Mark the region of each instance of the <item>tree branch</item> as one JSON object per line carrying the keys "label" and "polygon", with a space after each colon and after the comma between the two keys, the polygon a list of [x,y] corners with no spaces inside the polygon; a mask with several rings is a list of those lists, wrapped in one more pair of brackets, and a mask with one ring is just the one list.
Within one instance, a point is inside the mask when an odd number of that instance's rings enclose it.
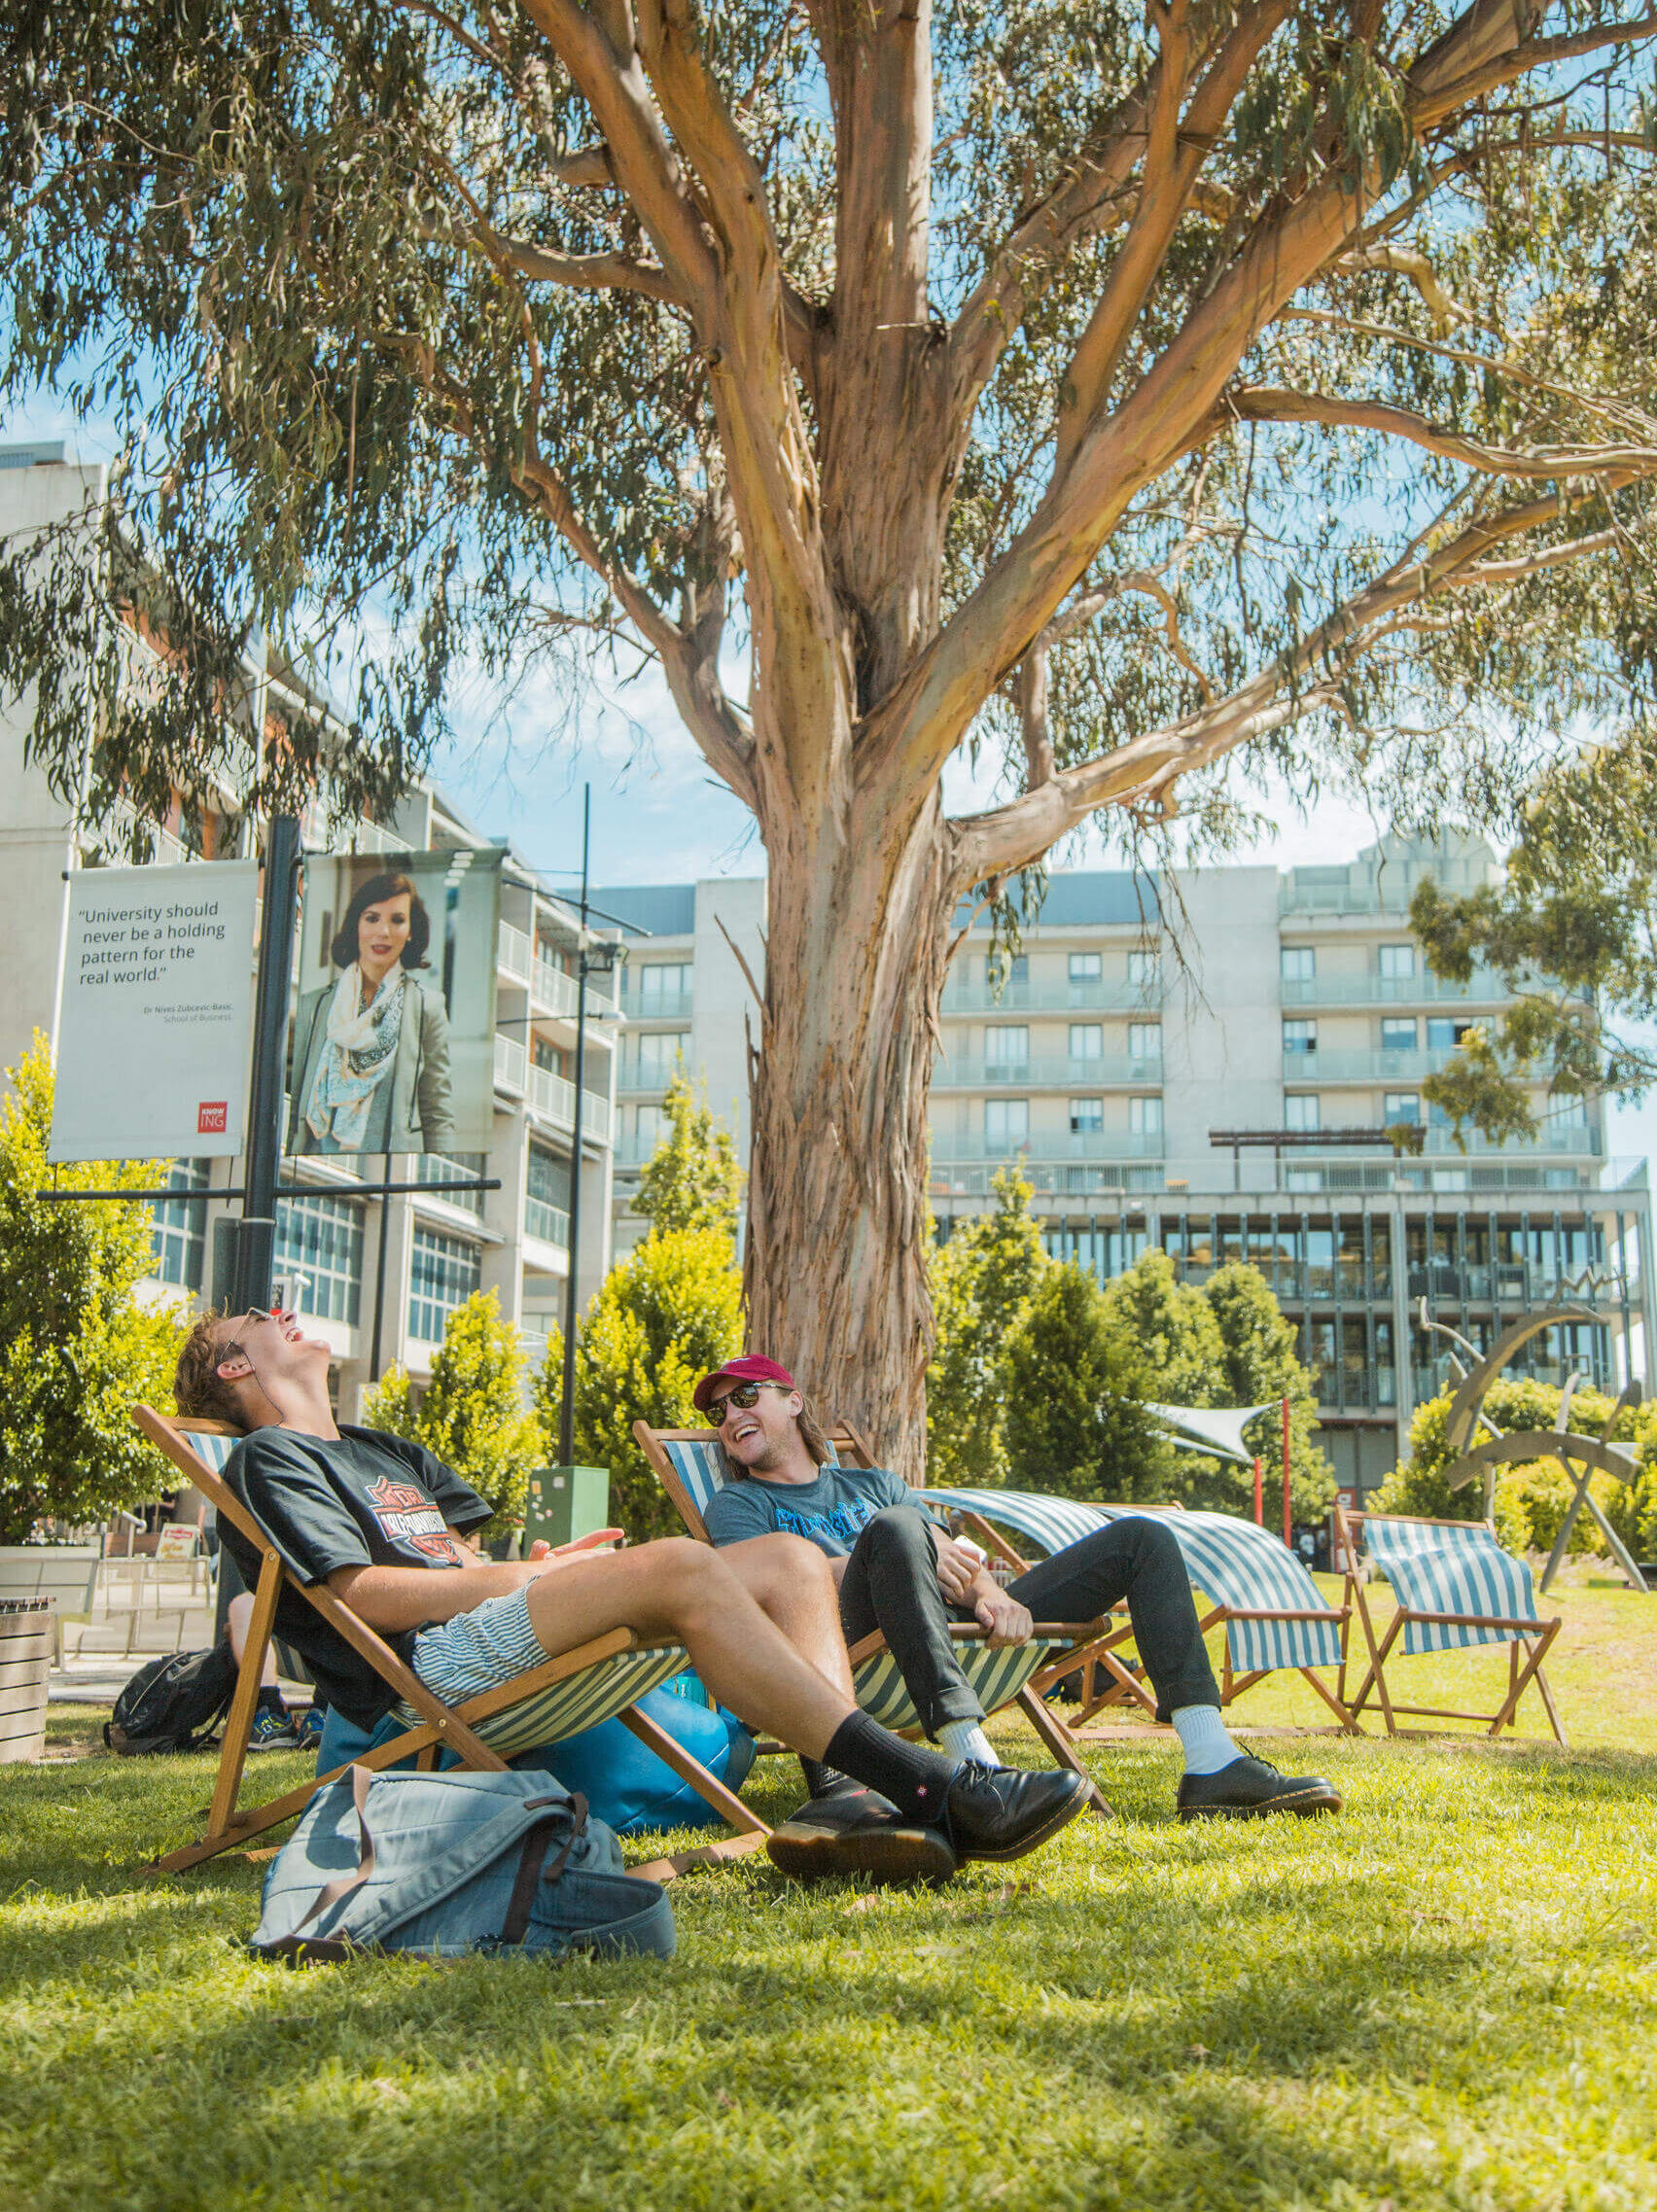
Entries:
{"label": "tree branch", "polygon": [[1333,274],[1354,275],[1366,270],[1384,270],[1404,276],[1416,287],[1441,332],[1473,320],[1471,312],[1447,292],[1426,254],[1408,246],[1381,243],[1366,243],[1353,250],[1333,264]]}
{"label": "tree branch", "polygon": [[1626,470],[1635,474],[1657,473],[1657,445],[1546,446],[1526,450],[1499,447],[1429,422],[1426,417],[1388,403],[1340,400],[1270,387],[1243,387],[1226,394],[1221,409],[1245,420],[1308,423],[1375,431],[1405,439],[1425,449],[1484,474],[1500,474],[1528,480],[1599,477],[1608,470]]}

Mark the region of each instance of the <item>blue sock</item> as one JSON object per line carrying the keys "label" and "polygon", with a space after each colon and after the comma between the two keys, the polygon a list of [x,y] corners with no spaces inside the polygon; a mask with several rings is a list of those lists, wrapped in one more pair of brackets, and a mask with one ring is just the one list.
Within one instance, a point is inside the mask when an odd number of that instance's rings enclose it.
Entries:
{"label": "blue sock", "polygon": [[1214,1774],[1244,1755],[1225,1728],[1218,1707],[1204,1704],[1185,1706],[1172,1710],[1170,1719],[1181,1742],[1185,1773],[1195,1775]]}

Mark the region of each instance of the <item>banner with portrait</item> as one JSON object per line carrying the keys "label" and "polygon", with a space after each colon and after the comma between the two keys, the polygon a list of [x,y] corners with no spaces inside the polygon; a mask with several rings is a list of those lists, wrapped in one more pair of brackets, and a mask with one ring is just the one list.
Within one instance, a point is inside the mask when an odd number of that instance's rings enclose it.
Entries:
{"label": "banner with portrait", "polygon": [[458,849],[373,856],[307,855],[297,972],[298,1002],[290,1061],[286,1148],[290,1155],[486,1153],[492,1142],[497,958],[503,848]]}

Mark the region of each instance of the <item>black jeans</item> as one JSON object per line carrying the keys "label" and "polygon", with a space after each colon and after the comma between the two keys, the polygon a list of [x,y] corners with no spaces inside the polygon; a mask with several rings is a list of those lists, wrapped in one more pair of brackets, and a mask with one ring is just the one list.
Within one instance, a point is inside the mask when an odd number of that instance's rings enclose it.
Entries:
{"label": "black jeans", "polygon": [[[1126,1598],[1139,1654],[1157,1695],[1159,1720],[1181,1706],[1221,1703],[1201,1634],[1188,1580],[1177,1541],[1160,1519],[1128,1515],[1038,1564],[1009,1585],[1009,1593],[1039,1621],[1085,1623]],[[951,1720],[982,1720],[983,1707],[956,1659],[949,1633],[950,1620],[971,1618],[965,1609],[952,1608],[937,1585],[933,1526],[921,1512],[899,1504],[882,1510],[864,1528],[848,1560],[840,1590],[841,1624],[849,1645],[877,1629],[883,1633],[930,1737]]]}

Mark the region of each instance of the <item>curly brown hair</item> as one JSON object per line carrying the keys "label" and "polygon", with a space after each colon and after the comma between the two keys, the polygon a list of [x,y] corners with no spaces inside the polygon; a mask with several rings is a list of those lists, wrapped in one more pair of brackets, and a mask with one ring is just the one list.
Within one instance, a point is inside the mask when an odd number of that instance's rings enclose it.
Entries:
{"label": "curly brown hair", "polygon": [[233,1339],[219,1339],[214,1333],[229,1317],[222,1309],[209,1309],[193,1325],[180,1352],[173,1380],[176,1410],[186,1418],[216,1420],[240,1426],[247,1422],[235,1387],[217,1374],[218,1364],[236,1349]]}

